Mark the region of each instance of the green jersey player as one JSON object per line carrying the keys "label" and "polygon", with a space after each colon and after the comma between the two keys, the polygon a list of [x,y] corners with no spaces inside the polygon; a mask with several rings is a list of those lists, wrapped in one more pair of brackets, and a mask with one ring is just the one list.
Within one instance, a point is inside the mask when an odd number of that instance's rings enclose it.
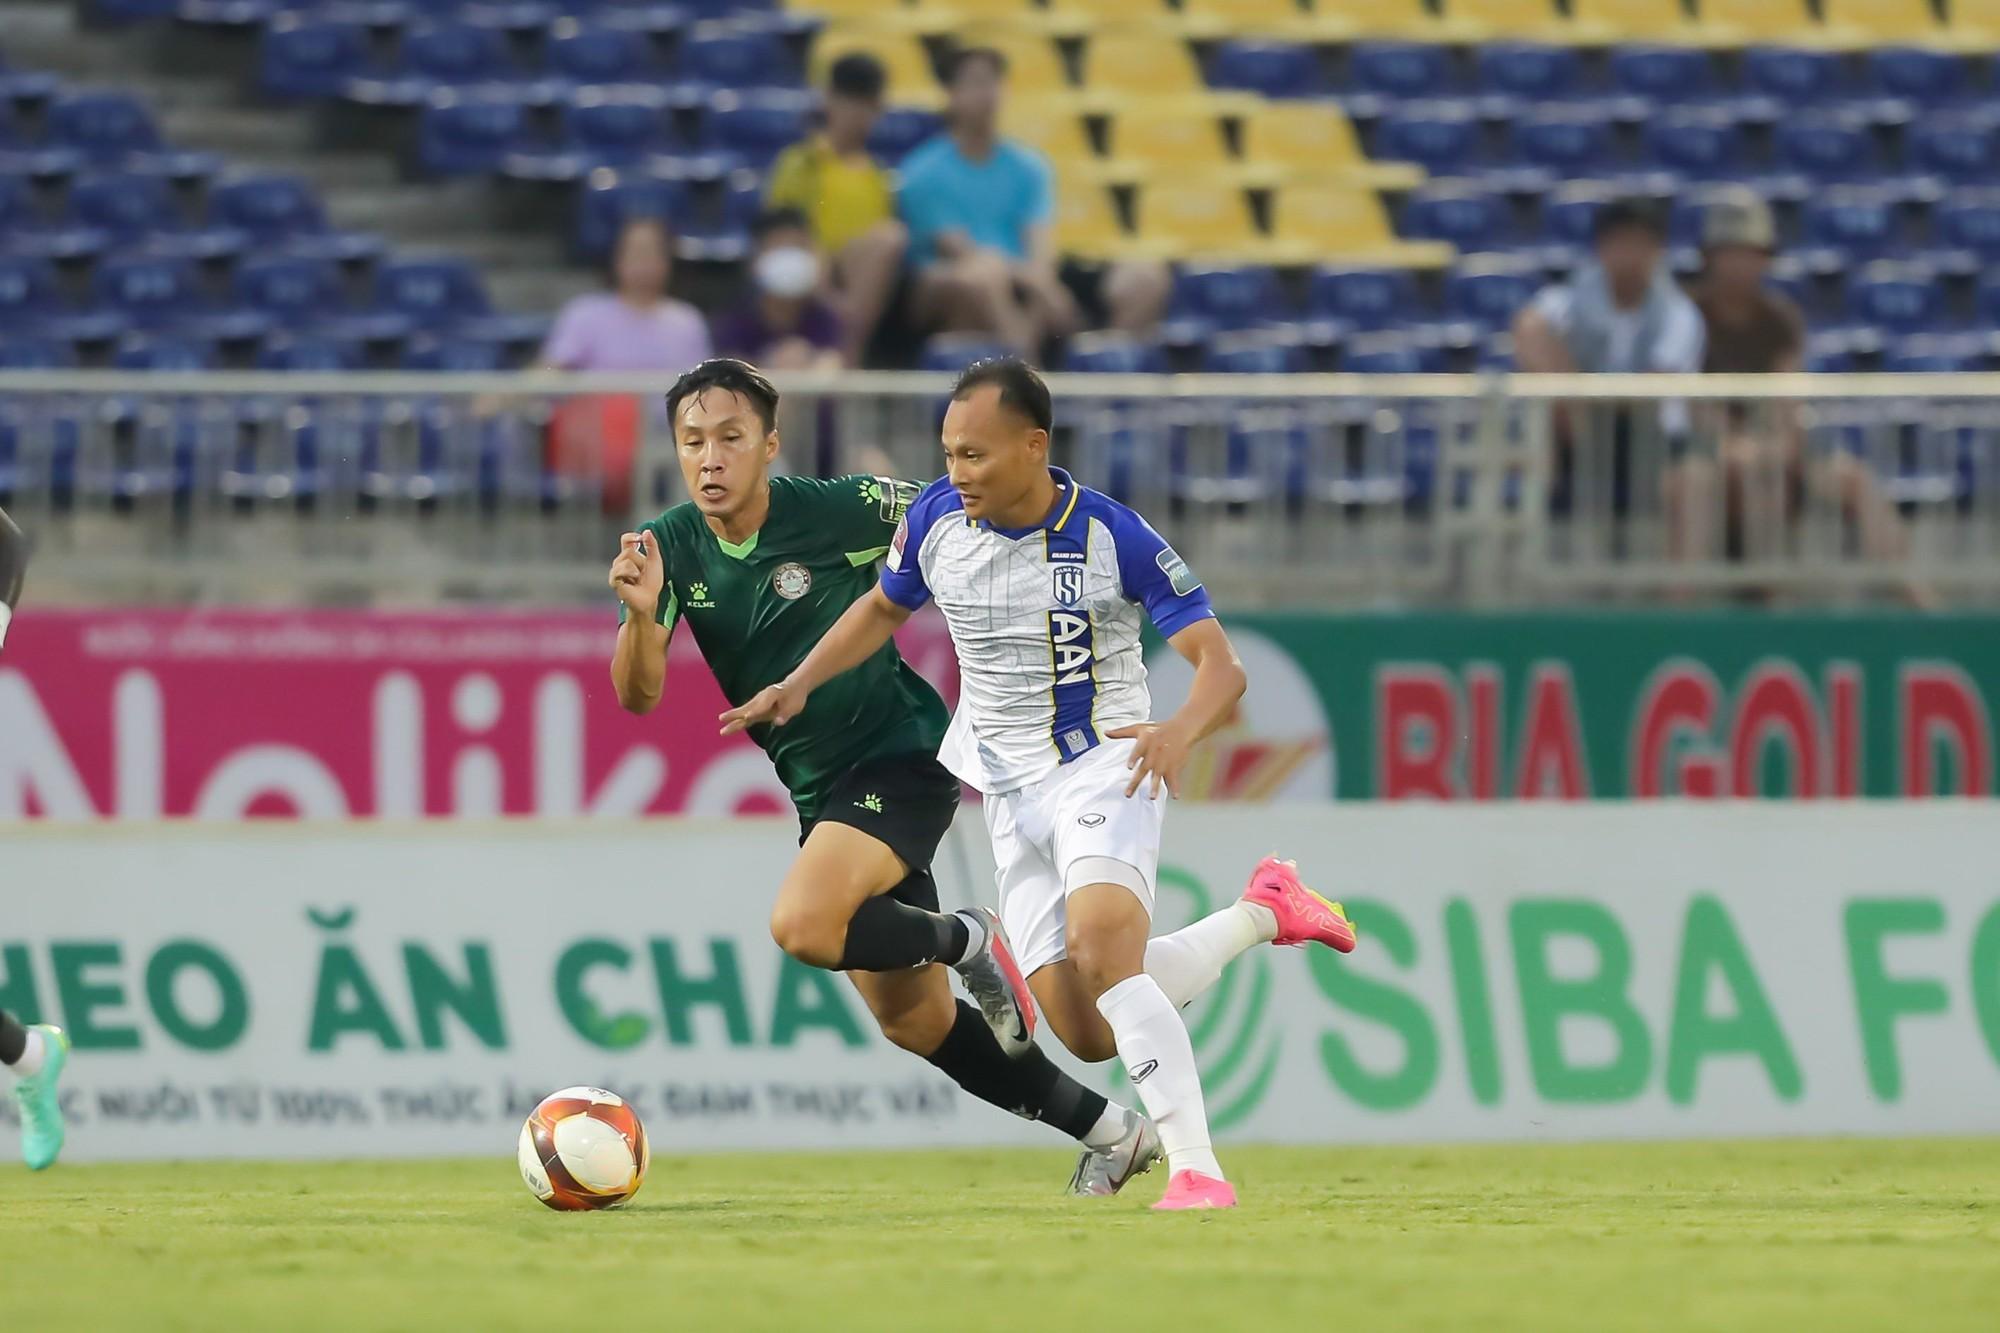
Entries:
{"label": "green jersey player", "polygon": [[[22,1129],[21,1153],[30,1170],[41,1170],[54,1163],[63,1146],[65,1133],[57,1086],[67,1058],[69,1040],[60,1029],[50,1025],[24,1025],[6,1011],[0,1009],[0,1066],[8,1069]],[[27,556],[26,541],[4,510],[0,510],[0,647],[4,647],[5,638],[22,585]]]}
{"label": "green jersey player", "polygon": [[[1009,1111],[1049,1123],[1083,1142],[1086,1157],[1071,1186],[1080,1193],[1110,1193],[1158,1159],[1158,1137],[1149,1121],[1076,1084],[1033,1045],[1034,1005],[995,912],[983,909],[942,914],[929,866],[960,805],[958,781],[935,758],[948,719],[939,695],[886,642],[854,671],[821,689],[788,725],[748,727],[750,738],[768,753],[801,818],[800,853],[778,889],[770,929],[780,948],[805,963],[848,973],[888,1040],[928,1060],[973,1095]],[[752,366],[727,358],[705,361],[679,378],[665,400],[689,500],[624,536],[609,579],[623,606],[611,675],[622,706],[643,715],[660,702],[671,630],[684,619],[727,700],[738,707],[790,673],[842,614],[876,585],[875,562],[887,552],[916,486],[884,478],[855,476],[825,480],[770,475],[781,442],[775,427],[778,391]],[[954,1000],[941,964],[955,968],[978,1007]]]}

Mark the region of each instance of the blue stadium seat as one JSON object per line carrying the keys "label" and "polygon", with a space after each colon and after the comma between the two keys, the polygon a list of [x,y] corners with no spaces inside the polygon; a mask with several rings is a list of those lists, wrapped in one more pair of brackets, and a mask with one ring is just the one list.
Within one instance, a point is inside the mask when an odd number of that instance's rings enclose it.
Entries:
{"label": "blue stadium seat", "polygon": [[310,324],[336,310],[343,303],[340,277],[336,266],[327,260],[279,255],[262,255],[245,259],[237,268],[233,285],[235,300],[244,307],[265,312],[294,327]]}
{"label": "blue stadium seat", "polygon": [[180,321],[200,309],[199,284],[188,262],[177,257],[130,254],[109,257],[99,263],[93,278],[93,293],[98,304],[121,314],[133,324],[148,328],[163,327]]}
{"label": "blue stadium seat", "polygon": [[1545,100],[1569,96],[1577,91],[1581,82],[1582,62],[1576,48],[1516,43],[1494,43],[1481,46],[1477,53],[1477,82],[1481,92],[1529,100]]}
{"label": "blue stadium seat", "polygon": [[280,99],[324,98],[339,93],[350,78],[364,70],[368,55],[368,34],[362,25],[339,18],[309,17],[289,13],[276,16],[262,33],[259,46],[258,73],[259,89],[267,96]]}
{"label": "blue stadium seat", "polygon": [[1413,162],[1440,176],[1460,173],[1473,165],[1480,153],[1481,130],[1479,121],[1467,104],[1451,102],[1407,103],[1386,114],[1377,128],[1373,156],[1381,160]]}
{"label": "blue stadium seat", "polygon": [[258,173],[223,182],[211,190],[208,201],[210,223],[240,229],[259,242],[277,241],[295,234],[317,232],[325,229],[325,220],[318,201],[308,184],[295,176]]}
{"label": "blue stadium seat", "polygon": [[1977,289],[1977,307],[1979,318],[1989,327],[2000,327],[2000,271],[1986,275]]}
{"label": "blue stadium seat", "polygon": [[1438,45],[1398,42],[1357,43],[1349,51],[1346,72],[1349,85],[1358,93],[1405,100],[1432,98],[1455,91],[1455,74],[1449,49]]}
{"label": "blue stadium seat", "polygon": [[1164,372],[1167,366],[1159,344],[1114,331],[1080,333],[1066,342],[1062,369],[1070,372],[1120,374],[1152,374]]}
{"label": "blue stadium seat", "polygon": [[1307,370],[1307,351],[1294,335],[1282,330],[1245,329],[1219,333],[1210,340],[1204,351],[1202,368],[1210,373],[1229,374],[1291,374]]}
{"label": "blue stadium seat", "polygon": [[1324,67],[1310,46],[1274,41],[1229,41],[1218,44],[1207,63],[1207,81],[1213,87],[1258,93],[1270,98],[1299,98],[1324,96],[1331,91]]}
{"label": "blue stadium seat", "polygon": [[[0,370],[55,370],[73,368],[76,364],[75,351],[68,343],[53,339],[25,337],[10,337],[0,340]],[[0,475],[5,475],[6,469],[0,466]]]}
{"label": "blue stadium seat", "polygon": [[1665,113],[1649,121],[1644,129],[1647,157],[1657,165],[1696,180],[1724,178],[1736,174],[1742,167],[1741,135],[1735,122],[1729,116],[1711,111],[1690,110]]}
{"label": "blue stadium seat", "polygon": [[62,306],[53,266],[42,257],[0,254],[0,328],[11,334],[33,325],[43,317],[58,310]]}
{"label": "blue stadium seat", "polygon": [[491,27],[450,20],[428,23],[404,34],[393,70],[348,81],[344,96],[357,103],[370,106],[413,107],[426,104],[443,90],[507,82],[512,71],[506,36]]}
{"label": "blue stadium seat", "polygon": [[1867,60],[1870,81],[1875,90],[1885,95],[1928,105],[1954,100],[1966,92],[1970,82],[1970,67],[1963,56],[1943,51],[1914,48],[1879,48],[1868,53]]}
{"label": "blue stadium seat", "polygon": [[1343,349],[1340,368],[1343,372],[1355,374],[1422,374],[1426,369],[1421,349],[1408,334],[1400,332],[1383,332],[1359,336],[1349,341]]}
{"label": "blue stadium seat", "polygon": [[669,143],[664,115],[668,101],[657,89],[635,87],[586,88],[562,111],[562,139],[564,147],[592,165],[631,163],[665,149]]}
{"label": "blue stadium seat", "polygon": [[1807,245],[1821,247],[1845,257],[1870,258],[1882,255],[1896,244],[1897,224],[1893,200],[1877,190],[1856,187],[1827,189],[1816,193],[1806,204],[1802,216],[1802,228]]}
{"label": "blue stadium seat", "polygon": [[909,107],[887,107],[872,127],[867,143],[868,152],[887,165],[894,166],[918,145],[944,130],[943,117],[931,111]]}
{"label": "blue stadium seat", "polygon": [[1261,266],[1187,265],[1176,274],[1168,318],[1175,320],[1197,321],[1208,328],[1230,330],[1251,328],[1288,318],[1289,312],[1275,271]]}
{"label": "blue stadium seat", "polygon": [[412,371],[470,373],[495,371],[503,368],[501,348],[492,343],[427,335],[409,340],[400,363],[402,369]]}
{"label": "blue stadium seat", "polygon": [[702,124],[703,148],[726,155],[758,171],[768,167],[780,152],[810,133],[816,101],[810,92],[773,89],[715,93]]}
{"label": "blue stadium seat", "polygon": [[1881,165],[1872,134],[1866,123],[1851,115],[1807,113],[1785,117],[1777,127],[1773,154],[1780,168],[1801,172],[1819,181],[1852,181],[1869,179],[1879,174]]}
{"label": "blue stadium seat", "polygon": [[1322,267],[1311,273],[1307,293],[1308,310],[1315,316],[1337,320],[1360,329],[1383,329],[1397,326],[1421,315],[1415,278],[1409,272],[1397,269]]}
{"label": "blue stadium seat", "polygon": [[1745,51],[1742,58],[1743,83],[1748,91],[1772,97],[1791,106],[1849,96],[1854,90],[1847,71],[1846,58],[1836,52],[1773,47],[1754,47]]}
{"label": "blue stadium seat", "polygon": [[101,162],[112,161],[130,154],[155,150],[161,146],[157,127],[150,112],[135,95],[113,92],[77,92],[58,97],[45,111],[45,138],[50,146],[71,149],[86,157]]}
{"label": "blue stadium seat", "polygon": [[1463,258],[1445,280],[1445,306],[1451,316],[1480,325],[1484,332],[1508,328],[1517,313],[1530,301],[1542,284],[1539,266],[1509,256],[1489,255]]}
{"label": "blue stadium seat", "polygon": [[103,230],[117,243],[131,243],[175,224],[175,211],[167,185],[156,177],[128,172],[101,172],[75,180],[70,187],[67,203],[69,217],[76,223]]}
{"label": "blue stadium seat", "polygon": [[688,210],[678,222],[678,253],[691,260],[720,263],[735,263],[747,256],[750,248],[749,228],[763,208],[762,186],[753,179],[726,186],[722,191],[698,192],[690,197]]}
{"label": "blue stadium seat", "polygon": [[1940,290],[1934,274],[1924,266],[1893,261],[1878,261],[1866,265],[1850,278],[1847,288],[1847,312],[1858,321],[1898,333],[1912,333],[1932,329],[1939,323],[1941,310]]}
{"label": "blue stadium seat", "polygon": [[642,34],[625,29],[598,25],[584,25],[566,17],[553,28],[545,48],[544,63],[548,74],[584,84],[620,83],[643,80],[651,71],[652,61],[648,43]]}
{"label": "blue stadium seat", "polygon": [[1402,211],[1402,232],[1409,237],[1450,242],[1467,250],[1489,250],[1505,246],[1509,232],[1507,203],[1501,196],[1460,184],[1442,183],[1424,186],[1411,194]]}
{"label": "blue stadium seat", "polygon": [[1600,174],[1610,168],[1613,144],[1611,124],[1601,112],[1588,106],[1570,107],[1540,106],[1516,119],[1511,128],[1511,145],[1514,156],[1525,164],[1546,169],[1564,178]]}
{"label": "blue stadium seat", "polygon": [[1881,369],[1893,373],[1966,373],[1986,369],[1987,356],[1980,340],[1962,335],[1919,333],[1898,338],[1885,349]]}
{"label": "blue stadium seat", "polygon": [[519,97],[507,92],[482,92],[475,97],[448,90],[437,93],[422,110],[418,124],[416,159],[421,171],[432,176],[478,175],[498,169],[510,155],[533,147],[527,109]]}
{"label": "blue stadium seat", "polygon": [[924,344],[919,357],[919,369],[957,373],[973,361],[1014,355],[1013,349],[992,339],[989,335],[970,333],[944,333],[931,336]]}
{"label": "blue stadium seat", "polygon": [[363,359],[361,350],[351,342],[343,339],[315,335],[297,336],[287,335],[271,339],[259,354],[257,364],[259,369],[301,372],[328,372],[349,371],[359,368]]}
{"label": "blue stadium seat", "polygon": [[1932,217],[1937,239],[1944,245],[1971,251],[1985,261],[2000,261],[2000,190],[1963,191],[1948,198],[1939,205]]}
{"label": "blue stadium seat", "polygon": [[2000,129],[1988,118],[1933,114],[1910,126],[1905,136],[1905,155],[1914,170],[1935,174],[1954,184],[1976,185],[1989,183],[2000,177]]}
{"label": "blue stadium seat", "polygon": [[773,33],[743,29],[734,25],[703,25],[681,36],[674,64],[675,76],[684,83],[712,89],[767,87],[795,88],[802,83],[802,71],[783,40]]}
{"label": "blue stadium seat", "polygon": [[685,185],[677,180],[637,176],[587,181],[579,198],[574,244],[578,256],[587,260],[600,260],[608,256],[616,236],[626,221],[636,218],[659,218],[677,227],[689,211]]}
{"label": "blue stadium seat", "polygon": [[472,265],[457,259],[397,260],[382,265],[375,277],[374,304],[377,309],[408,316],[419,328],[437,330],[490,314],[490,307],[481,279]]}
{"label": "blue stadium seat", "polygon": [[1613,85],[1620,91],[1665,103],[1680,103],[1711,94],[1716,86],[1715,62],[1706,52],[1694,48],[1634,45],[1615,48],[1610,56],[1609,71]]}
{"label": "blue stadium seat", "polygon": [[1593,241],[1596,214],[1613,196],[1614,192],[1601,184],[1578,182],[1558,187],[1542,202],[1541,221],[1543,236],[1561,246],[1588,247]]}
{"label": "blue stadium seat", "polygon": [[211,369],[216,363],[216,348],[202,339],[181,336],[133,335],[122,340],[114,355],[113,367],[123,370],[159,372],[190,372]]}

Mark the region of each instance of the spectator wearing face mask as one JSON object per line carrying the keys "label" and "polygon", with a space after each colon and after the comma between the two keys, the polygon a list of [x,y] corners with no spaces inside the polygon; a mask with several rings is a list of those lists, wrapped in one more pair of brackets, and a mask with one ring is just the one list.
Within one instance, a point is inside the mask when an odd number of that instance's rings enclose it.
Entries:
{"label": "spectator wearing face mask", "polygon": [[736,357],[768,370],[836,369],[850,363],[843,349],[843,324],[837,313],[818,296],[822,283],[822,267],[807,216],[795,208],[774,208],[762,214],[753,226],[755,251],[751,265],[753,292],[728,314],[717,317],[714,328],[718,354]]}

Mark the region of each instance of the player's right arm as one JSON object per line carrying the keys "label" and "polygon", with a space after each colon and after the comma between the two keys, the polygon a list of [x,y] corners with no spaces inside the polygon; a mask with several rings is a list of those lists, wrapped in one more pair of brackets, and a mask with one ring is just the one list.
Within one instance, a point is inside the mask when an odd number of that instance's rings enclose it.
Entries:
{"label": "player's right arm", "polygon": [[744,704],[719,714],[722,735],[731,735],[758,724],[784,725],[801,712],[812,691],[824,682],[864,663],[884,646],[913,612],[886,597],[878,584],[850,606],[785,680],[761,690]]}
{"label": "player's right arm", "polygon": [[4,511],[0,508],[0,646],[4,646],[4,642],[14,607],[17,603],[22,589],[27,558],[27,545],[25,537]]}
{"label": "player's right arm", "polygon": [[621,550],[610,570],[609,581],[621,604],[621,621],[611,668],[612,681],[621,706],[636,714],[645,714],[658,704],[663,690],[668,646],[677,609],[673,595],[666,587],[665,562],[659,533],[650,527],[621,535]]}

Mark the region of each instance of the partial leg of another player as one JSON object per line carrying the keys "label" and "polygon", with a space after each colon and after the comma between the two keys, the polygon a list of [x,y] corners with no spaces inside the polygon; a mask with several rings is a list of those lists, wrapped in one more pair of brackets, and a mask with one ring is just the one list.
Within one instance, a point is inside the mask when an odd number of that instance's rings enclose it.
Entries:
{"label": "partial leg of another player", "polygon": [[69,1045],[67,1035],[54,1025],[22,1025],[10,1014],[0,1009],[0,1063],[9,1070],[22,1124],[22,1157],[32,1171],[44,1169],[55,1162],[64,1144],[65,1128],[58,1098],[58,1082],[66,1062]]}
{"label": "partial leg of another player", "polygon": [[1151,939],[1146,947],[1145,968],[1177,1007],[1185,1007],[1215,983],[1229,963],[1255,945],[1266,942],[1284,946],[1320,943],[1344,953],[1354,950],[1357,938],[1342,906],[1312,891],[1300,879],[1295,862],[1268,855],[1254,869],[1244,893],[1236,902],[1173,933]]}

